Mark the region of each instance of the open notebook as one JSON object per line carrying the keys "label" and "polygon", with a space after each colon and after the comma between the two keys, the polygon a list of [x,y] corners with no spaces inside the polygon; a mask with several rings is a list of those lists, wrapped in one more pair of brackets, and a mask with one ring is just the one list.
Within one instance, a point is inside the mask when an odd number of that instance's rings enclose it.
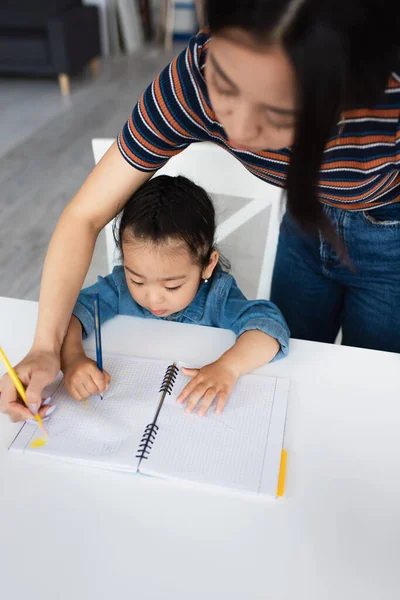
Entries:
{"label": "open notebook", "polygon": [[46,425],[49,436],[47,444],[41,449],[32,449],[29,442],[42,435],[35,425],[25,423],[11,445],[11,449],[54,457],[87,465],[213,485],[259,494],[276,495],[284,433],[289,385],[289,380],[250,374],[240,378],[221,415],[216,415],[212,406],[206,417],[184,413],[184,406],[176,403],[177,396],[189,380],[179,371],[178,367],[166,361],[136,358],[104,354],[104,367],[112,376],[112,383],[103,400],[94,396],[86,402],[77,402],[70,398],[61,383],[52,396],[57,408]]}

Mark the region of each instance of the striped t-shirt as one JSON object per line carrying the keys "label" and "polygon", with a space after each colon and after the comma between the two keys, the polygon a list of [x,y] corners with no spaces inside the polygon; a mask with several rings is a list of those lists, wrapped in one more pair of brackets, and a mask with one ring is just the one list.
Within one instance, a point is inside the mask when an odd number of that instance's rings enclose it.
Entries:
{"label": "striped t-shirt", "polygon": [[[210,103],[204,73],[210,36],[206,29],[190,40],[188,46],[155,80],[144,93],[118,137],[118,143],[121,153],[130,164],[142,171],[155,171],[165,164],[169,159],[194,142],[211,141],[223,147],[236,157],[251,173],[271,184],[284,187],[291,152],[289,148],[275,151],[242,151],[231,147],[222,126],[217,121]],[[400,74],[392,73],[382,98],[382,103],[372,108],[347,111],[333,136],[329,139],[324,153],[319,182],[319,197],[323,203],[349,210],[364,210],[400,200]]]}

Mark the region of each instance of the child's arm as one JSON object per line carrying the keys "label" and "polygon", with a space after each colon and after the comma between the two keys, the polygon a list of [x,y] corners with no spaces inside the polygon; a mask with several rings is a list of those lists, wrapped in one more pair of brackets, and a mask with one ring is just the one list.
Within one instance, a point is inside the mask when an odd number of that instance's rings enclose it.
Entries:
{"label": "child's arm", "polygon": [[270,362],[278,353],[280,349],[280,344],[277,339],[259,330],[246,330],[237,340],[234,346],[222,355],[218,362],[226,363],[236,373],[238,377]]}
{"label": "child's arm", "polygon": [[191,382],[186,386],[178,398],[178,402],[182,403],[188,400],[186,410],[191,413],[201,399],[201,404],[198,411],[198,415],[204,415],[217,396],[216,413],[221,413],[229,395],[233,389],[238,377],[288,353],[289,335],[289,330],[281,313],[273,303],[265,300],[250,301],[245,298],[232,277],[226,276],[222,281],[223,288],[218,290],[217,296],[219,300],[216,310],[216,325],[220,327],[233,330],[238,336],[236,343],[215,362],[200,369],[184,369],[185,374],[193,378]]}
{"label": "child's arm", "polygon": [[78,318],[73,315],[70,322],[61,350],[61,369],[64,375],[64,384],[67,390],[72,397],[77,400],[83,400],[96,393],[102,394],[108,388],[110,381],[110,375],[105,371],[101,372],[97,367],[96,362],[87,357],[84,351],[82,340],[82,326]]}
{"label": "child's arm", "polygon": [[102,323],[114,317],[119,311],[120,292],[125,281],[123,267],[116,267],[111,274],[104,278],[99,278],[96,284],[80,292],[61,350],[61,369],[64,374],[64,384],[71,396],[77,400],[87,399],[90,395],[98,393],[102,394],[109,384],[111,376],[105,371],[101,372],[97,367],[96,362],[86,356],[83,348],[82,339],[87,337],[94,329],[94,308],[93,295],[95,291],[99,293],[100,309],[100,315]]}
{"label": "child's arm", "polygon": [[259,330],[248,330],[240,336],[234,346],[226,352],[215,362],[205,366],[201,370],[183,368],[184,374],[193,378],[191,382],[187,385],[178,398],[178,402],[182,403],[189,398],[185,411],[191,413],[202,397],[204,397],[197,414],[204,416],[217,395],[216,413],[220,414],[239,377],[271,361],[279,351],[280,345],[276,339]]}

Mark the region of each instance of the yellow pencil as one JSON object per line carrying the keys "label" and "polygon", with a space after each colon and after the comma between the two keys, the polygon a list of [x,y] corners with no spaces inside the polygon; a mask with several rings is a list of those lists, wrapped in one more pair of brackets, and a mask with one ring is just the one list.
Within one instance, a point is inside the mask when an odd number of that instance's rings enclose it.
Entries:
{"label": "yellow pencil", "polygon": [[284,496],[285,486],[286,471],[287,461],[287,451],[284,449],[282,449],[281,458],[280,469],[278,481],[277,497],[281,497]]}
{"label": "yellow pencil", "polygon": [[[2,348],[0,346],[0,357],[3,362],[14,385],[16,389],[26,406],[29,408],[26,400],[26,396],[25,389],[17,374],[9,361]],[[44,429],[43,423],[41,417],[36,413],[35,418],[44,434],[47,435]]]}

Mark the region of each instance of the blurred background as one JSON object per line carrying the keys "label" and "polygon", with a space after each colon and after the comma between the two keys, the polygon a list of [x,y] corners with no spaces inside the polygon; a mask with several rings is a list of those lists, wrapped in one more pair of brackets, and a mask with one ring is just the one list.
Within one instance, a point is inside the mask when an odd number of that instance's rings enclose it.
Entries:
{"label": "blurred background", "polygon": [[[0,296],[37,300],[43,263],[49,241],[62,210],[73,197],[94,166],[91,142],[92,138],[115,138],[119,132],[141,94],[152,80],[186,44],[189,38],[203,26],[202,0],[191,1],[165,0],[0,0]],[[234,265],[234,275],[238,276],[243,289],[250,297],[255,295],[268,221],[268,214],[257,216],[230,237],[221,248]],[[99,237],[94,256],[85,284],[94,283],[98,274],[104,275],[108,273],[104,231]],[[214,197],[219,221],[224,220],[243,205],[243,198]]]}
{"label": "blurred background", "polygon": [[[51,234],[63,209],[79,188],[94,165],[90,139],[96,137],[116,137],[140,95],[155,76],[182,48],[199,27],[195,3],[150,0],[0,0],[0,274],[0,295],[34,300],[38,299],[41,270]],[[89,281],[106,270],[104,238],[100,237]]]}

